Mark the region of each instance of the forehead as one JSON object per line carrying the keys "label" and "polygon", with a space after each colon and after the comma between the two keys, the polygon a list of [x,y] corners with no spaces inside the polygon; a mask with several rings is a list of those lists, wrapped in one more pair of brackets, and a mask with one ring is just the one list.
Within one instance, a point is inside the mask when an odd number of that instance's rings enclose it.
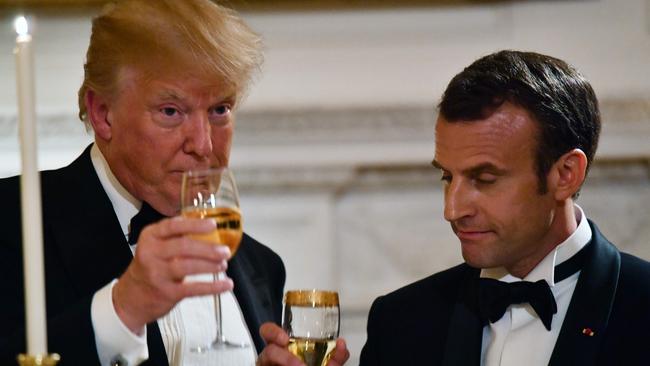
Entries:
{"label": "forehead", "polygon": [[118,91],[123,92],[128,90],[137,91],[138,95],[148,98],[169,99],[185,100],[198,98],[212,101],[235,98],[235,93],[234,88],[230,87],[223,81],[217,78],[212,79],[195,75],[191,73],[175,72],[170,72],[163,70],[143,72],[135,68],[124,67],[120,71],[118,78]]}
{"label": "forehead", "polygon": [[471,121],[458,121],[450,122],[440,116],[436,124],[436,152],[435,161],[447,169],[465,169],[485,163],[490,163],[496,166],[505,168],[518,163],[527,163],[533,159],[533,153],[537,144],[536,139],[538,126],[526,110],[509,103],[505,103],[486,119]]}

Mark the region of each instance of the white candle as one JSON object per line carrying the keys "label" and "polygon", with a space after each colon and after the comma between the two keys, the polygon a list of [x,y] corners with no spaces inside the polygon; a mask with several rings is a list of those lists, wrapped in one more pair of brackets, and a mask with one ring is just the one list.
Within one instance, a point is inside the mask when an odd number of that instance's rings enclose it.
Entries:
{"label": "white candle", "polygon": [[23,250],[27,346],[27,351],[29,355],[47,354],[44,275],[43,253],[42,216],[41,202],[40,181],[37,164],[36,123],[34,100],[33,58],[32,52],[31,37],[28,33],[28,25],[25,17],[18,17],[15,22],[16,31],[18,35],[16,39],[16,47],[14,51],[16,64],[17,94],[22,167],[21,188]]}

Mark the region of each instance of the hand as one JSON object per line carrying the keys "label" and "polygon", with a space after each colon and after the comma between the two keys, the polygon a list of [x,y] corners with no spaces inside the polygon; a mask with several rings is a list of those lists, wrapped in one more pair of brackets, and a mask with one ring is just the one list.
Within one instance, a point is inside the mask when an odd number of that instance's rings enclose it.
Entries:
{"label": "hand", "polygon": [[187,297],[215,294],[233,289],[233,281],[228,278],[211,282],[183,281],[187,275],[203,273],[216,273],[225,271],[230,252],[226,246],[207,245],[203,242],[189,238],[188,234],[208,233],[216,228],[215,222],[211,220],[192,219],[173,217],[145,227],[140,235],[135,255],[129,266],[113,288],[113,302],[116,312],[125,325],[136,334],[142,334],[145,325],[167,314],[178,302]]}
{"label": "hand", "polygon": [[349,358],[350,354],[347,348],[346,341],[342,338],[338,338],[336,342],[336,346],[328,363],[327,366],[340,366],[344,365]]}
{"label": "hand", "polygon": [[[260,355],[257,361],[257,366],[304,366],[304,364],[295,356],[289,352],[287,348],[289,341],[289,337],[284,330],[274,323],[266,322],[260,328],[260,334],[267,344],[267,345]],[[344,338],[338,338],[336,344],[336,346],[327,365],[330,366],[341,366],[348,360],[349,355]]]}

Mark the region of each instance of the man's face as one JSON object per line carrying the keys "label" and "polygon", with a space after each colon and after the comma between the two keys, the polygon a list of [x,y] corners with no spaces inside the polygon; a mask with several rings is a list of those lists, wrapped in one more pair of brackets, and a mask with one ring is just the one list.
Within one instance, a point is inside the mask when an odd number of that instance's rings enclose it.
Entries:
{"label": "man's face", "polygon": [[537,144],[535,138],[538,132],[536,124],[525,110],[509,103],[505,103],[485,120],[449,122],[440,116],[436,125],[436,149],[434,165],[441,169],[445,196],[444,216],[461,242],[463,257],[469,265],[479,268],[505,267],[510,273],[524,277],[561,239],[555,234],[553,210],[556,204],[551,191],[541,196],[538,191],[538,178],[536,174],[534,154]]}
{"label": "man's face", "polygon": [[211,83],[195,77],[180,74],[146,79],[135,70],[124,70],[120,77],[118,95],[109,102],[107,118],[110,123],[110,138],[103,142],[103,152],[114,174],[123,186],[138,199],[146,201],[162,213],[168,215],[177,214],[180,206],[181,177],[183,172],[191,169],[227,166],[233,133],[233,121],[232,111],[236,97],[219,83]]}

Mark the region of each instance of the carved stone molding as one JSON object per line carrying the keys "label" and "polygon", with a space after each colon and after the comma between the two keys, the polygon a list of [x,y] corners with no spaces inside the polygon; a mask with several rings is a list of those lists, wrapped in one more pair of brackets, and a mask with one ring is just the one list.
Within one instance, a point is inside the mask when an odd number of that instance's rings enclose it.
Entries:
{"label": "carved stone molding", "polygon": [[[239,144],[266,145],[285,145],[289,143],[306,144],[336,142],[357,142],[361,141],[379,143],[387,141],[432,141],[436,113],[433,106],[393,106],[380,108],[355,108],[333,109],[239,111],[237,116],[236,139]],[[604,129],[603,133],[608,133],[636,135],[641,132],[650,134],[650,99],[622,99],[600,101]],[[73,113],[67,112],[39,113],[38,134],[43,140],[87,136],[84,126]],[[0,114],[0,141],[17,134],[17,119],[15,114]]]}
{"label": "carved stone molding", "polygon": [[[326,187],[336,189],[354,182],[370,187],[376,177],[378,184],[384,184],[387,179],[406,179],[429,181],[429,163],[434,153],[434,123],[436,116],[433,106],[394,106],[396,107],[334,109],[242,111],[238,114],[232,161],[245,187],[285,188],[291,186],[310,189]],[[603,131],[597,159],[597,163],[611,163],[615,166],[637,166],[645,172],[650,158],[650,145],[646,142],[650,134],[650,99],[624,99],[602,101]],[[39,149],[52,159],[65,153],[73,157],[91,138],[84,125],[70,112],[54,112],[39,115]],[[0,114],[0,165],[4,162],[15,163],[18,159],[17,123],[15,115]],[[625,174],[633,171],[623,167]]]}
{"label": "carved stone molding", "polygon": [[384,108],[360,109],[318,110],[256,111],[242,111],[237,118],[236,137],[240,143],[249,144],[283,144],[291,142],[304,143],[369,141],[367,142],[428,140],[432,140],[435,118],[433,107],[389,107]]}

